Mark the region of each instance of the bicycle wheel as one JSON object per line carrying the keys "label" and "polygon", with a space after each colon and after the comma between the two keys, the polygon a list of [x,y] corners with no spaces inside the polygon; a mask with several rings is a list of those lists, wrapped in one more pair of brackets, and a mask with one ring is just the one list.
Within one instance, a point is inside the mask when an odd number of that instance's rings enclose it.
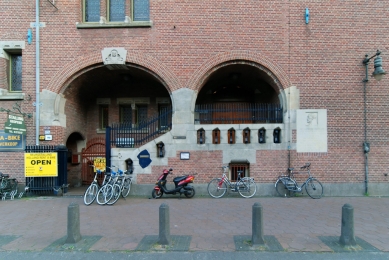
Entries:
{"label": "bicycle wheel", "polygon": [[106,204],[108,205],[112,205],[116,203],[119,198],[121,194],[121,188],[118,184],[114,184],[113,187],[112,195],[110,199],[108,200]]}
{"label": "bicycle wheel", "polygon": [[99,205],[103,205],[107,203],[111,198],[113,194],[113,187],[111,184],[107,184],[105,185],[99,189],[96,199],[96,200]]}
{"label": "bicycle wheel", "polygon": [[98,191],[98,187],[97,185],[93,183],[87,189],[84,194],[84,203],[85,205],[89,205],[93,203],[96,198]]}
{"label": "bicycle wheel", "polygon": [[129,195],[131,187],[132,182],[131,178],[126,178],[124,181],[122,192],[122,194],[121,192],[123,198],[127,197]]}
{"label": "bicycle wheel", "polygon": [[312,178],[306,184],[305,188],[307,193],[311,198],[316,199],[320,199],[322,196],[323,192],[323,188],[322,184],[317,180],[318,179]]}
{"label": "bicycle wheel", "polygon": [[290,197],[294,195],[294,192],[287,189],[287,187],[283,184],[288,182],[288,178],[279,178],[276,182],[275,187],[278,194],[282,197]]}
{"label": "bicycle wheel", "polygon": [[250,198],[254,196],[256,192],[257,188],[253,178],[245,177],[238,182],[237,188],[240,195],[245,198]]}
{"label": "bicycle wheel", "polygon": [[227,187],[226,183],[221,180],[221,178],[215,178],[209,182],[208,187],[207,189],[210,196],[214,198],[220,198],[225,195],[226,191],[227,191]]}

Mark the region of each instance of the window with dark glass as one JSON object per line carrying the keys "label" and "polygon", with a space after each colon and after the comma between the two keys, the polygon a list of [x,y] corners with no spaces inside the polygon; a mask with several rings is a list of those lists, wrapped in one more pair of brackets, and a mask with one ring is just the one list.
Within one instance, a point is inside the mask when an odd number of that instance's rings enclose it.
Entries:
{"label": "window with dark glass", "polygon": [[84,17],[85,22],[99,22],[100,18],[100,0],[84,0],[84,13],[85,19]]}
{"label": "window with dark glass", "polygon": [[108,106],[106,105],[101,105],[99,111],[100,109],[99,116],[99,123],[100,129],[106,129],[106,128],[108,125]]}
{"label": "window with dark glass", "polygon": [[132,123],[132,107],[130,106],[121,106],[120,109],[120,122],[123,123]]}
{"label": "window with dark glass", "polygon": [[108,22],[125,22],[127,16],[134,21],[150,21],[150,15],[149,0],[130,0],[128,5],[126,5],[126,0],[106,0],[107,5],[106,8],[107,10],[105,14],[101,12],[102,8],[100,0],[83,0],[83,8],[84,22],[100,22],[100,16],[104,16]]}
{"label": "window with dark glass", "polygon": [[109,12],[108,10],[109,15],[108,20],[112,22],[123,22],[125,19],[125,0],[109,0],[108,8]]}
{"label": "window with dark glass", "polygon": [[22,55],[20,54],[11,54],[9,57],[9,71],[8,69],[9,89],[11,91],[22,91]]}
{"label": "window with dark glass", "polygon": [[133,20],[136,21],[146,21],[150,20],[149,13],[149,0],[133,0]]}
{"label": "window with dark glass", "polygon": [[135,120],[137,120],[133,123],[137,124],[148,121],[147,120],[147,105],[138,105],[137,107]]}

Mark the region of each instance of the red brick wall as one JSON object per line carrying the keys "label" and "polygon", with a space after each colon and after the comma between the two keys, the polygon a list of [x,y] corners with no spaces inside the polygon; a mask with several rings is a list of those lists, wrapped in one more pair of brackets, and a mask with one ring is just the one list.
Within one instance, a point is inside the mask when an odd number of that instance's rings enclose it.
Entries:
{"label": "red brick wall", "polygon": [[[64,93],[67,99],[65,111],[67,123],[67,129],[50,126],[54,139],[51,143],[66,143],[66,138],[76,130],[89,138],[96,133],[98,115],[96,110],[85,110],[87,105],[77,98],[77,86],[68,87],[79,72],[101,62],[101,50],[106,47],[120,46],[128,50],[127,61],[139,64],[153,71],[167,82],[170,92],[182,87],[199,90],[208,72],[222,62],[242,57],[259,63],[266,67],[274,74],[284,87],[295,86],[300,90],[300,109],[327,109],[328,119],[328,154],[298,154],[291,150],[291,165],[297,167],[310,160],[313,174],[325,182],[364,182],[364,157],[362,146],[364,139],[363,100],[363,88],[364,68],[362,62],[365,54],[373,55],[378,47],[383,51],[384,69],[389,71],[389,34],[389,0],[369,1],[361,0],[303,1],[297,0],[285,1],[232,1],[150,1],[150,12],[153,26],[149,28],[77,29],[75,23],[82,21],[81,0],[56,1],[57,10],[48,1],[41,1],[41,21],[47,24],[41,31],[41,89]],[[371,145],[369,174],[371,182],[387,182],[389,178],[382,175],[389,171],[388,151],[389,121],[388,102],[388,76],[380,82],[369,80],[367,91],[367,138]],[[35,21],[35,2],[26,0],[16,1],[1,1],[0,14],[3,23],[0,32],[0,41],[24,40],[31,21]],[[175,172],[184,172],[193,169],[207,177],[197,177],[198,182],[205,182],[211,178],[208,174],[221,165],[221,151],[196,152],[191,150],[191,162],[182,162],[177,158],[169,158],[169,166],[175,168]],[[279,172],[283,172],[288,164],[288,151],[257,151],[257,164],[250,167],[262,182],[273,181]],[[33,99],[23,102],[23,112],[32,113],[36,110],[32,104],[35,100],[35,42],[23,49],[23,91]],[[21,175],[23,171],[22,154],[0,152],[0,161],[7,161],[0,170]],[[138,177],[139,182],[154,182],[164,167],[153,167],[153,175]],[[26,120],[28,131],[28,143],[32,145],[35,141],[34,120]],[[304,12],[307,6],[311,15],[309,24],[305,24]],[[1,101],[1,107],[11,108],[14,101]],[[372,61],[369,68],[369,75],[373,69]],[[37,35],[33,29],[33,40]],[[5,118],[1,112],[0,121]]]}

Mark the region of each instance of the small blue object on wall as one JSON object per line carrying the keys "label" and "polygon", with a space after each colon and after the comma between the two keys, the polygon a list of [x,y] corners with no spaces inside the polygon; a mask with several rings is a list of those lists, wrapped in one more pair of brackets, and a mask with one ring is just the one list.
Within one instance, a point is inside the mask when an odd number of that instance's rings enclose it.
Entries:
{"label": "small blue object on wall", "polygon": [[139,164],[142,168],[146,168],[152,161],[150,158],[150,155],[148,151],[146,150],[144,150],[140,152],[137,157],[139,160]]}
{"label": "small blue object on wall", "polygon": [[28,28],[27,37],[28,44],[31,44],[32,42],[32,31],[33,30],[29,29]]}
{"label": "small blue object on wall", "polygon": [[309,9],[307,7],[305,10],[305,23],[308,24],[309,22],[309,15],[310,17],[309,13]]}

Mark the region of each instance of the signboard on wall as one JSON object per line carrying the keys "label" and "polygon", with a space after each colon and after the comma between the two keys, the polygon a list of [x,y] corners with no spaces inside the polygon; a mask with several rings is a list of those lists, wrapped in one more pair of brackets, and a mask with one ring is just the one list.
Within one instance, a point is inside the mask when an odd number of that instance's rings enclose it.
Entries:
{"label": "signboard on wall", "polygon": [[23,151],[25,150],[26,142],[26,136],[24,135],[5,133],[5,131],[4,130],[0,130],[0,152],[10,152]]}
{"label": "signboard on wall", "polygon": [[58,177],[58,166],[57,153],[25,153],[24,159],[25,163],[25,177]]}
{"label": "signboard on wall", "polygon": [[146,150],[144,150],[140,152],[137,157],[139,160],[139,164],[142,168],[146,168],[152,161],[150,158],[150,155],[148,151]]}
{"label": "signboard on wall", "polygon": [[101,170],[99,171],[105,172],[106,170],[106,159],[102,157],[98,157],[100,158],[95,158],[94,161],[94,165],[95,167],[94,172],[96,172],[96,170]]}
{"label": "signboard on wall", "polygon": [[302,109],[297,111],[297,116],[296,120],[297,126],[297,142],[296,147],[298,153],[327,153],[328,148],[327,133],[327,109]]}
{"label": "signboard on wall", "polygon": [[26,135],[26,127],[25,125],[23,116],[18,115],[8,114],[7,121],[4,128],[5,133],[15,134],[22,135]]}

